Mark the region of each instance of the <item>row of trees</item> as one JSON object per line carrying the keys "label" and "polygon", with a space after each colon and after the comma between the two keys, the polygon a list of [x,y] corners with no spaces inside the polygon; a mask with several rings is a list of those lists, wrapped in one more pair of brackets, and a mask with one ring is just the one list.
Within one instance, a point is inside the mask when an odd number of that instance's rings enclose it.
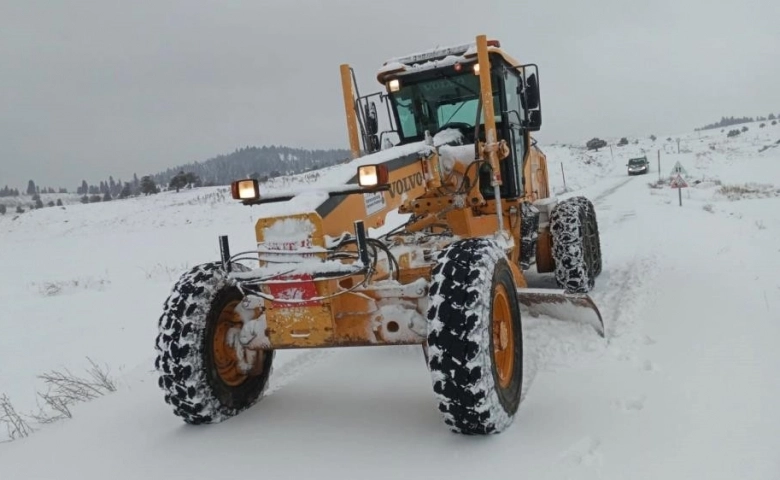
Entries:
{"label": "row of trees", "polygon": [[113,178],[96,186],[88,186],[84,180],[77,193],[82,195],[82,202],[105,201],[114,198],[124,198],[131,196],[156,194],[161,191],[161,187],[179,192],[183,188],[194,188],[203,186],[226,185],[237,179],[244,178],[253,178],[263,181],[280,176],[301,173],[337,164],[350,157],[349,151],[341,149],[325,150],[310,150],[271,145],[260,147],[246,147],[236,150],[231,154],[214,157],[202,162],[196,162],[169,169],[157,174],[147,175],[139,179],[135,174],[132,182],[113,182]]}
{"label": "row of trees", "polygon": [[[38,186],[30,179],[26,192],[27,195],[33,195],[63,193],[67,193],[67,188],[60,188],[56,190],[51,187],[46,187],[42,188]],[[19,189],[13,189],[5,185],[0,191],[0,197],[13,197],[21,195]]]}
{"label": "row of trees", "polygon": [[201,162],[190,163],[166,170],[152,176],[155,183],[161,185],[169,185],[172,180],[183,172],[189,172],[198,179],[201,186],[227,185],[237,179],[250,177],[260,179],[300,173],[334,165],[350,158],[350,151],[341,149],[323,150],[311,150],[272,145],[259,147],[244,147],[226,155],[220,155]]}
{"label": "row of trees", "polygon": [[96,185],[90,185],[83,179],[81,184],[76,190],[77,194],[85,196],[109,196],[112,198],[120,197],[127,184],[131,192],[137,194],[140,190],[140,182],[136,173],[131,182],[124,182],[120,179],[114,180],[113,176],[109,176],[108,180],[101,181]]}
{"label": "row of trees", "polygon": [[[132,182],[115,181],[111,176],[108,181],[102,181],[97,185],[89,185],[83,180],[82,185],[77,188],[77,193],[81,195],[81,203],[90,203],[110,201],[114,199],[122,199],[135,196],[155,194],[161,191],[151,175],[144,176],[139,180],[135,174]],[[62,199],[53,200],[44,205],[41,194],[60,193],[68,193],[66,189],[55,190],[50,188],[42,188],[36,187],[34,181],[30,180],[26,193],[32,196],[32,203],[29,208],[33,209],[44,208],[44,206],[63,206]],[[189,188],[202,186],[202,182],[198,176],[190,172],[180,172],[171,181],[168,188],[178,191],[182,188],[189,187]],[[21,196],[19,190],[5,186],[0,192],[0,196],[11,197]],[[7,206],[1,205],[0,214],[6,214]],[[25,208],[19,205],[16,209],[17,213],[23,213]]]}
{"label": "row of trees", "polygon": [[[608,142],[604,140],[597,137],[595,137],[585,143],[588,150],[594,150],[598,152],[599,149],[608,146]],[[629,144],[629,141],[627,137],[623,137],[615,144],[619,147],[625,146]],[[658,139],[655,135],[650,135],[650,140],[654,142]],[[667,141],[672,141],[672,138],[667,138]],[[639,141],[635,140],[635,144]]]}
{"label": "row of trees", "polygon": [[15,197],[20,195],[20,193],[18,189],[10,189],[7,185],[1,189],[0,190],[0,197]]}
{"label": "row of trees", "polygon": [[[139,178],[135,173],[131,181],[125,182],[112,176],[96,184],[89,184],[84,179],[76,189],[83,203],[88,203],[121,199],[133,196],[154,194],[166,189],[179,191],[183,188],[192,188],[204,186],[226,185],[237,179],[250,177],[263,181],[284,175],[289,175],[310,171],[340,163],[350,157],[349,151],[341,149],[323,150],[310,150],[271,145],[260,147],[246,147],[236,150],[230,154],[217,156],[202,162],[191,163]],[[26,195],[37,195],[51,193],[69,193],[65,188],[54,189],[49,187],[40,188],[30,179],[26,191]],[[0,196],[20,196],[20,191],[7,186],[0,190]]]}
{"label": "row of trees", "polygon": [[[57,199],[57,201],[49,201],[45,206],[40,196],[36,194],[33,197],[33,201],[34,203],[30,205],[29,209],[40,209],[46,207],[63,206],[61,199]],[[7,212],[7,206],[4,204],[0,204],[0,215],[5,215]],[[24,213],[25,211],[24,207],[19,204],[16,208],[16,213]]]}
{"label": "row of trees", "polygon": [[780,118],[780,114],[775,115],[774,113],[771,113],[765,117],[760,116],[755,118],[753,117],[722,117],[720,121],[706,125],[703,127],[695,129],[697,131],[711,129],[722,128],[734,125],[759,121],[772,121]]}
{"label": "row of trees", "polygon": [[[88,190],[81,198],[81,203],[93,203],[103,201],[110,201],[117,198],[122,199],[142,195],[147,195],[159,193],[160,189],[155,183],[150,175],[144,176],[139,180],[135,174],[133,182],[118,183],[115,187],[111,188],[109,183],[103,185],[97,189]],[[80,189],[80,194],[85,190]]]}
{"label": "row of trees", "polygon": [[[85,197],[89,200],[97,197],[102,200],[108,200],[116,198],[123,198],[159,192],[159,188],[155,184],[151,175],[139,179],[135,173],[131,182],[124,182],[116,180],[111,175],[107,181],[101,181],[96,185],[90,185],[84,180],[76,189],[76,193]],[[67,194],[68,190],[64,188],[55,189],[50,187],[39,188],[33,180],[29,180],[25,194],[33,196],[33,201],[42,194]],[[7,185],[0,190],[0,197],[17,197],[21,195],[20,190],[9,188]],[[186,174],[187,182],[182,185],[202,186],[198,177],[192,178],[192,174]]]}
{"label": "row of trees", "polygon": [[[727,132],[727,137],[735,137],[739,135],[748,131],[750,129],[746,126],[744,126],[740,129],[735,129],[729,130],[728,134]],[[771,125],[775,126],[779,123],[778,122],[775,118],[771,121]],[[764,128],[767,126],[766,123],[761,123],[758,128]],[[722,133],[725,130],[721,130]]]}

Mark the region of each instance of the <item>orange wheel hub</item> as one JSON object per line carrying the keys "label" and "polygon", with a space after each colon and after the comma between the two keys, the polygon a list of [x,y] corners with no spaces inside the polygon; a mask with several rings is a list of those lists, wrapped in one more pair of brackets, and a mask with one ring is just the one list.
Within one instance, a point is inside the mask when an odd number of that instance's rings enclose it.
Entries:
{"label": "orange wheel hub", "polygon": [[[242,384],[253,371],[247,372],[241,369],[241,363],[239,359],[239,354],[244,352],[237,351],[237,337],[243,324],[236,308],[240,302],[234,301],[225,305],[219,315],[215,329],[212,346],[214,362],[219,376],[224,383],[234,387]],[[255,365],[262,365],[263,352],[258,352]]]}
{"label": "orange wheel hub", "polygon": [[515,345],[511,311],[508,293],[506,289],[503,285],[498,285],[494,294],[493,301],[492,323],[493,341],[493,354],[495,367],[499,378],[499,382],[502,388],[507,388],[511,382],[514,367],[515,351]]}

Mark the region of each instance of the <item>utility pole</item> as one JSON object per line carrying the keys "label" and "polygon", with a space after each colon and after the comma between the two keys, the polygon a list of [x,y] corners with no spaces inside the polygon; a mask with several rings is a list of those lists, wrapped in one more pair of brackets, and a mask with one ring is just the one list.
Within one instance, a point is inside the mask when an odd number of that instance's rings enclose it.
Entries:
{"label": "utility pole", "polygon": [[660,154],[660,150],[659,148],[657,152],[658,156],[658,172],[659,182],[661,179],[661,169],[660,158],[661,158]]}
{"label": "utility pole", "polygon": [[567,191],[566,183],[565,178],[563,163],[561,163],[561,168],[562,176],[564,187],[564,191]]}
{"label": "utility pole", "polygon": [[677,143],[678,155],[680,152],[680,138],[677,138]]}

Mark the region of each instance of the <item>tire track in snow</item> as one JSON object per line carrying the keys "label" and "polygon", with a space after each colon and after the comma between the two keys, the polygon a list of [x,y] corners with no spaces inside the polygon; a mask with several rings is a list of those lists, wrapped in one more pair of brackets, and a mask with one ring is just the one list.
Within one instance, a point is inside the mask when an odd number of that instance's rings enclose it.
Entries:
{"label": "tire track in snow", "polygon": [[592,468],[596,470],[600,478],[601,476],[601,471],[604,461],[601,449],[602,441],[597,437],[587,436],[569,447],[564,453],[560,455],[559,460],[563,465],[573,468],[576,473],[581,474],[582,472],[581,467],[587,467]]}
{"label": "tire track in snow", "polygon": [[[631,176],[616,183],[596,196],[594,203],[598,202],[601,210],[609,211],[601,225],[604,267],[602,273],[596,281],[596,287],[590,294],[602,315],[605,324],[607,339],[596,337],[590,326],[543,316],[536,318],[524,316],[524,344],[529,346],[525,361],[531,381],[539,371],[554,371],[558,367],[564,368],[587,359],[606,355],[624,361],[633,361],[639,369],[646,372],[657,371],[657,366],[639,362],[636,356],[637,349],[647,344],[647,339],[642,333],[641,322],[641,311],[652,296],[652,289],[647,286],[652,285],[657,271],[656,248],[636,247],[635,251],[625,251],[622,246],[626,244],[626,222],[634,222],[637,218],[637,211],[632,208],[612,211],[613,202],[606,202],[610,197],[636,178]],[[556,288],[551,278],[531,274],[528,282],[534,286]],[[618,256],[611,255],[610,244],[621,246]]]}
{"label": "tire track in snow", "polygon": [[[616,258],[610,255],[610,244],[625,246],[627,239],[635,238],[635,232],[628,234],[621,234],[620,229],[625,222],[637,220],[637,212],[634,208],[612,211],[613,204],[606,201],[622,188],[639,177],[628,177],[597,195],[593,201],[594,205],[598,205],[602,210],[611,211],[611,215],[606,216],[605,228],[601,228],[604,265],[602,273],[597,280],[597,286],[591,294],[604,319],[607,336],[614,352],[623,360],[635,360],[634,352],[640,344],[645,345],[648,339],[641,334],[642,330],[638,324],[641,311],[654,295],[654,290],[648,287],[654,283],[657,271],[659,246],[656,241],[648,245],[637,246],[632,256]],[[653,370],[643,366],[644,371]],[[635,245],[631,240],[628,244]]]}
{"label": "tire track in snow", "polygon": [[636,178],[637,177],[629,177],[629,178],[622,180],[616,184],[606,190],[605,190],[595,197],[592,201],[595,206],[601,205],[601,202],[616,192],[621,188]]}
{"label": "tire track in snow", "polygon": [[647,284],[652,282],[655,272],[656,259],[654,254],[643,257],[635,257],[626,265],[618,269],[605,268],[601,276],[602,284],[606,279],[606,285],[597,292],[592,295],[602,311],[602,315],[605,319],[606,327],[609,338],[618,338],[631,332],[633,323],[630,322],[646,301]]}
{"label": "tire track in snow", "polygon": [[315,349],[305,350],[300,354],[285,362],[279,367],[274,369],[270,376],[270,384],[264,395],[270,395],[291,383],[305,373],[310,372],[314,364],[332,357],[337,353],[336,349]]}

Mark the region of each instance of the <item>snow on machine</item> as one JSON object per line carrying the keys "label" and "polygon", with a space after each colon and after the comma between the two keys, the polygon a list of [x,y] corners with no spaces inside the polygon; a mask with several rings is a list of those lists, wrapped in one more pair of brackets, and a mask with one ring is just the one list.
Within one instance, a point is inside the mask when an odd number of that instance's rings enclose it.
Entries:
{"label": "snow on machine", "polygon": [[[340,65],[351,160],[328,171],[327,181],[291,191],[265,193],[256,179],[238,180],[231,185],[232,198],[257,208],[256,250],[231,254],[227,237],[220,237],[221,259],[191,268],[176,282],[159,319],[156,366],[165,400],[187,424],[218,423],[256,404],[267,387],[276,350],[349,346],[422,345],[441,414],[451,430],[465,434],[499,433],[511,424],[520,404],[524,356],[521,311],[591,324],[600,336],[606,335],[601,315],[588,294],[602,268],[598,226],[593,203],[581,196],[560,201],[550,195],[546,158],[531,136],[542,124],[537,65],[515,62],[496,41],[479,35],[475,42],[388,60],[376,74],[383,91],[360,97],[352,67]],[[552,273],[559,289],[529,288],[524,272],[534,266],[538,273]],[[386,106],[388,128],[380,133],[377,100]],[[407,218],[399,225],[385,225],[390,211]],[[387,230],[372,237],[371,229]]]}

